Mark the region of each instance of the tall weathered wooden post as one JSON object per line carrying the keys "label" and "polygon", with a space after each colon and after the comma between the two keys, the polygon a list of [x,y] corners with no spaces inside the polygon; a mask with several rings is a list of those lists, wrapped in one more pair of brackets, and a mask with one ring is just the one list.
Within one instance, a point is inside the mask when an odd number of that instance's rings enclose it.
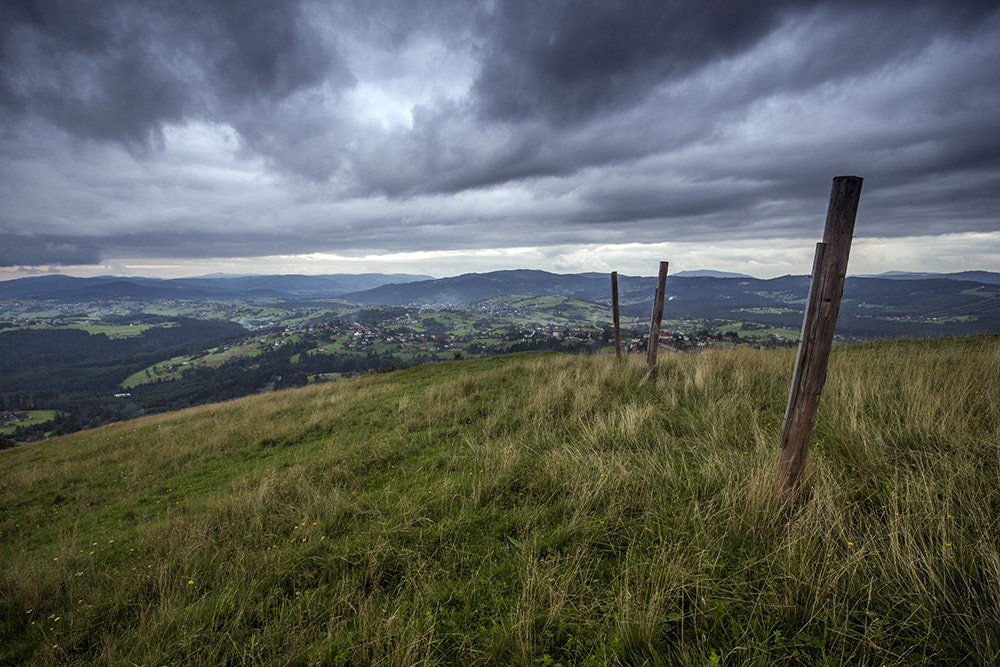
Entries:
{"label": "tall weathered wooden post", "polygon": [[613,312],[614,337],[616,354],[616,358],[620,359],[622,355],[620,335],[620,316],[619,305],[618,282],[618,275],[616,271],[611,274]]}
{"label": "tall weathered wooden post", "polygon": [[658,345],[664,305],[665,291],[665,282],[668,270],[668,262],[660,261],[658,279],[654,297],[647,353],[647,378],[652,380],[655,376]]}
{"label": "tall weathered wooden post", "polygon": [[788,500],[797,491],[805,464],[819,400],[825,381],[830,353],[845,280],[849,254],[863,178],[855,176],[834,177],[823,240],[816,248],[808,298],[788,402],[780,440],[781,449],[776,494],[780,503]]}

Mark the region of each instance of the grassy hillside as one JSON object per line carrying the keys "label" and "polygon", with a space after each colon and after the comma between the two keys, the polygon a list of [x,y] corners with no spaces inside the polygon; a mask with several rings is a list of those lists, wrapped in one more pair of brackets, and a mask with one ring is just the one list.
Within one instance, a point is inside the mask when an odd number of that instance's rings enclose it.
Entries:
{"label": "grassy hillside", "polygon": [[656,383],[642,384],[642,360],[537,354],[430,365],[131,421],[0,452],[0,661],[6,664],[405,665],[423,664],[612,665],[802,665],[995,664],[1000,658],[1000,338],[858,344],[834,350],[802,498],[780,510],[771,502],[778,441],[794,351],[722,350],[664,357]]}

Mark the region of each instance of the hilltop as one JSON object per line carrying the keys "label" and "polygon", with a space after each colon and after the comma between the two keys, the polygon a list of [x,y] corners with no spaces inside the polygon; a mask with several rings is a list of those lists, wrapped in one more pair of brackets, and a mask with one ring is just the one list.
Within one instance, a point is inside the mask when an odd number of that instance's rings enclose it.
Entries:
{"label": "hilltop", "polygon": [[1000,465],[1000,338],[991,337],[846,345],[834,349],[803,494],[798,503],[779,509],[771,501],[778,440],[794,352],[733,347],[664,357],[655,383],[644,383],[642,359],[538,353],[449,362],[262,395],[129,421],[0,451],[0,664],[23,664],[552,665],[995,664],[1000,657],[1000,492],[995,482]]}

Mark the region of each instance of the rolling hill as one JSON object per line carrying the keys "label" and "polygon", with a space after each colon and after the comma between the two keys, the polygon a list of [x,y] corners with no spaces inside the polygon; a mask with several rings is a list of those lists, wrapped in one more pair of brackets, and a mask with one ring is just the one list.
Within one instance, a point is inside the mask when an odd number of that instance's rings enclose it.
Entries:
{"label": "rolling hill", "polygon": [[110,276],[83,278],[55,275],[24,278],[0,282],[0,299],[42,299],[66,301],[125,298],[166,298],[195,300],[206,299],[248,299],[265,297],[287,299],[336,297],[349,292],[374,288],[382,285],[426,279],[428,277],[402,274],[364,274],[358,275],[339,274],[314,276],[300,275],[213,276],[197,278],[157,279],[137,277],[126,278]]}
{"label": "rolling hill", "polygon": [[[539,297],[558,296],[591,302],[610,310],[610,278],[601,273],[559,274],[533,270],[507,270],[435,279],[412,275],[226,276],[167,280],[136,278],[76,278],[49,276],[0,282],[0,300],[29,299],[56,303],[122,300],[137,302],[165,299],[197,301],[302,303],[318,300],[335,300],[356,305],[437,308],[469,308],[481,301],[503,297]],[[838,333],[846,339],[860,339],[1000,333],[1000,274],[974,271],[952,274],[886,274],[882,276],[851,276],[846,281]],[[667,277],[665,319],[751,321],[770,327],[798,328],[809,283],[809,276],[785,276],[766,280],[711,272],[687,272]],[[648,318],[656,278],[620,275],[619,282],[620,304],[625,317]]]}
{"label": "rolling hill", "polygon": [[[967,280],[967,274],[943,275],[930,273],[925,277],[849,277],[846,281],[838,331],[843,337],[860,339],[988,333],[1000,333],[1000,291],[991,280]],[[342,299],[359,304],[388,306],[465,307],[483,300],[507,295],[530,296],[563,296],[596,303],[610,309],[610,276],[596,273],[564,275],[538,271],[512,270],[390,285],[342,295]],[[739,277],[669,275],[666,282],[664,318],[671,319],[700,319],[749,320],[769,326],[798,328],[809,285],[809,276],[786,276],[767,280]],[[619,299],[624,317],[648,318],[656,278],[619,276]],[[999,276],[976,271],[978,278]]]}
{"label": "rolling hill", "polygon": [[643,382],[644,364],[637,358],[527,354],[425,365],[393,373],[257,396],[138,419],[0,452],[0,664],[565,665],[686,665],[996,664],[1000,657],[1000,492],[995,482],[1000,465],[1000,340],[996,336],[927,341],[900,341],[835,347],[816,427],[807,480],[797,502],[778,508],[772,501],[777,441],[791,370],[793,352],[731,348],[663,358],[655,383]]}

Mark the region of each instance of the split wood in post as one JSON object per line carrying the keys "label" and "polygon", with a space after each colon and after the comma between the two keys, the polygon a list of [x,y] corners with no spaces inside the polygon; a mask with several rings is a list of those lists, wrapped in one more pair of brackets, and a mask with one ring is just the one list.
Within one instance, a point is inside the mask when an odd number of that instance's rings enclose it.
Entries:
{"label": "split wood in post", "polygon": [[618,275],[616,271],[611,274],[613,313],[614,334],[616,357],[620,359],[622,355],[620,335],[620,317],[619,304],[618,281]]}
{"label": "split wood in post", "polygon": [[781,449],[776,494],[779,502],[786,502],[797,491],[805,465],[819,400],[825,382],[829,357],[846,276],[847,265],[863,178],[855,176],[834,177],[823,240],[816,248],[807,304],[802,327],[795,367],[779,445]]}
{"label": "split wood in post", "polygon": [[654,297],[647,353],[647,379],[655,379],[657,352],[664,305],[665,291],[665,282],[668,270],[668,262],[660,261],[658,279]]}

